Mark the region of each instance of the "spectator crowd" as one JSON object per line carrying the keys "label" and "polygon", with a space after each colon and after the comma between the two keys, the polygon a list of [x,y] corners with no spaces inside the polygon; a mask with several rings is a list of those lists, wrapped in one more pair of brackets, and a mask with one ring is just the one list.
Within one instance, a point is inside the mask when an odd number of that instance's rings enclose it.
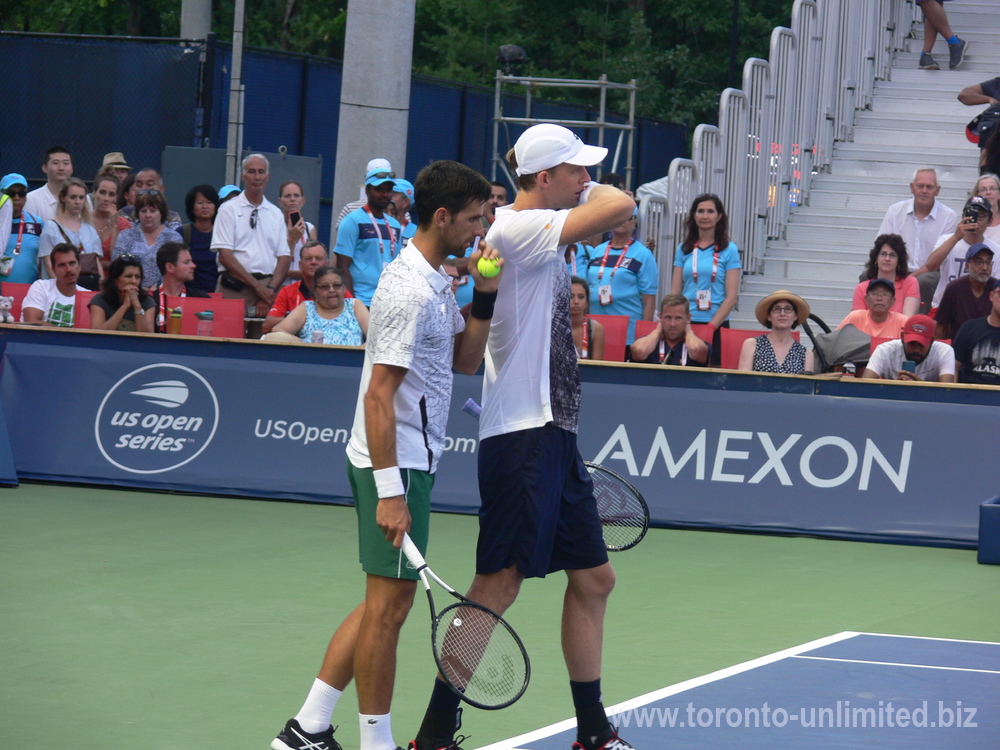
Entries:
{"label": "spectator crowd", "polygon": [[[387,159],[373,158],[360,178],[359,199],[346,205],[337,219],[332,254],[317,238],[317,228],[301,214],[308,199],[299,180],[285,180],[278,189],[278,206],[265,197],[271,168],[264,154],[251,154],[242,162],[242,186],[191,186],[184,198],[185,221],[170,205],[160,171],[147,166],[135,172],[121,152],[108,153],[90,185],[73,176],[73,160],[66,148],[54,146],[45,153],[41,167],[46,183],[29,192],[25,176],[11,172],[0,179],[0,284],[30,285],[23,295],[19,322],[61,327],[79,326],[82,318],[94,329],[175,334],[176,300],[190,297],[239,300],[248,336],[271,341],[362,345],[367,331],[368,310],[381,273],[415,234],[418,219],[412,183],[396,175]],[[1000,385],[1000,176],[984,170],[971,189],[960,215],[940,201],[936,169],[920,166],[909,183],[910,197],[888,206],[841,329],[852,327],[875,341],[870,357],[857,362],[863,377]],[[731,315],[739,302],[742,268],[739,248],[729,238],[729,218],[721,197],[706,192],[691,201],[682,240],[675,248],[669,289],[660,290],[656,255],[640,241],[638,211],[614,230],[566,247],[566,261],[572,280],[570,316],[578,357],[693,367],[720,366]],[[741,339],[729,366],[761,373],[810,374],[821,364],[795,331],[811,314],[806,299],[782,289],[756,302],[756,319],[767,331]],[[460,307],[472,301],[467,264],[471,244],[463,257],[451,259],[443,266]],[[509,199],[507,185],[495,181],[483,215],[483,235]],[[964,90],[959,98],[968,103],[995,102],[1000,78]],[[600,181],[626,190],[622,177],[608,172]],[[86,303],[87,316],[74,308]]]}

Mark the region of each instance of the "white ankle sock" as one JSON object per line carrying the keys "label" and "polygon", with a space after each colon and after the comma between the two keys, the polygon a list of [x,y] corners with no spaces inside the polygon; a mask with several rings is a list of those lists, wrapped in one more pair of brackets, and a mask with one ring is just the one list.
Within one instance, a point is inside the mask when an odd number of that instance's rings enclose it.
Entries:
{"label": "white ankle sock", "polygon": [[317,678],[314,682],[305,702],[295,718],[304,731],[313,734],[326,730],[331,723],[332,714],[342,692]]}
{"label": "white ankle sock", "polygon": [[373,715],[359,714],[360,730],[360,750],[395,750],[396,746],[392,738],[390,714],[380,715]]}

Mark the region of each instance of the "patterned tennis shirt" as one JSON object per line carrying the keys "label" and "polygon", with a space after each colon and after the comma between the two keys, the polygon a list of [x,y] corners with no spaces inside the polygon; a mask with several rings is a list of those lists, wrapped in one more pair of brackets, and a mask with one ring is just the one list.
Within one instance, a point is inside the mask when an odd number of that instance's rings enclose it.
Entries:
{"label": "patterned tennis shirt", "polygon": [[433,473],[443,450],[453,382],[454,337],[464,329],[465,325],[451,289],[450,278],[440,269],[433,268],[411,241],[385,269],[380,278],[372,302],[367,344],[352,433],[347,449],[348,457],[355,466],[362,468],[372,467],[365,426],[364,397],[370,383],[373,365],[380,364],[405,368],[407,372],[394,398],[398,466],[402,468],[416,469]]}

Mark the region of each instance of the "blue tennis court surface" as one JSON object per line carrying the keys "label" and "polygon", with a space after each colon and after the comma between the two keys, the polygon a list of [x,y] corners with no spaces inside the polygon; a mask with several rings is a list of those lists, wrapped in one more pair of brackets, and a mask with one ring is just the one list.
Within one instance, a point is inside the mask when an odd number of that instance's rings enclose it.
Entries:
{"label": "blue tennis court surface", "polygon": [[[613,722],[619,724],[621,736],[641,750],[672,748],[926,748],[957,750],[1000,747],[1000,643],[977,642],[864,633],[844,632],[674,685],[607,708]],[[575,720],[571,719],[486,747],[480,750],[568,750],[575,738]]]}

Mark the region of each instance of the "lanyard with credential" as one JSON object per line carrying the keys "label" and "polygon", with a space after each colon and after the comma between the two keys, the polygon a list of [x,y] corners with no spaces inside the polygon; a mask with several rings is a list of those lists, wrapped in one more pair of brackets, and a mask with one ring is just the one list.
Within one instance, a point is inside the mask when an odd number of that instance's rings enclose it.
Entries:
{"label": "lanyard with credential", "polygon": [[[364,209],[371,219],[380,248],[380,254],[384,256],[384,249],[382,243],[382,237],[378,225],[370,208],[366,205]],[[390,262],[393,258],[393,247],[395,240],[394,234],[392,229],[388,222],[388,219],[383,216],[389,236],[390,246],[389,251],[389,256]],[[384,266],[384,257],[383,264]]]}
{"label": "lanyard with credential", "polygon": [[19,255],[26,223],[26,215],[22,211],[22,215],[19,224],[16,244],[12,254],[15,257]]}
{"label": "lanyard with credential", "polygon": [[[660,365],[664,363],[667,357],[665,341],[661,339],[659,343],[659,357]],[[686,343],[682,345],[681,366],[685,366],[687,359],[687,350]],[[671,352],[674,350],[671,347]]]}
{"label": "lanyard with credential", "polygon": [[[621,254],[618,260],[612,269],[609,281],[613,281],[614,275],[626,257],[627,252],[635,239],[634,237],[629,239],[621,250]],[[602,279],[604,271],[611,248],[609,241],[602,258],[597,278],[598,284]]]}
{"label": "lanyard with credential", "polygon": [[[692,265],[692,274],[695,287],[697,288],[699,272],[698,271],[698,252],[699,248],[696,245],[693,250]],[[713,258],[712,273],[710,283],[710,287],[715,283],[717,276],[719,253],[717,249],[713,253]]]}

